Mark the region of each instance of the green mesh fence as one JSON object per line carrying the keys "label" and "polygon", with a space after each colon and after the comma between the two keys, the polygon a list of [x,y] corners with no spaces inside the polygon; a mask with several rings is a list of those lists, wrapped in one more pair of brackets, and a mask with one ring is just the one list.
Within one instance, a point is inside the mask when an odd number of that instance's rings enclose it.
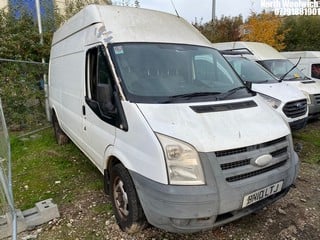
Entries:
{"label": "green mesh fence", "polygon": [[6,113],[6,119],[7,125],[10,131],[18,131],[35,129],[47,124],[45,108],[44,75],[47,71],[47,66],[45,65],[29,62],[24,62],[6,61],[0,59],[0,96],[2,100],[3,108]]}

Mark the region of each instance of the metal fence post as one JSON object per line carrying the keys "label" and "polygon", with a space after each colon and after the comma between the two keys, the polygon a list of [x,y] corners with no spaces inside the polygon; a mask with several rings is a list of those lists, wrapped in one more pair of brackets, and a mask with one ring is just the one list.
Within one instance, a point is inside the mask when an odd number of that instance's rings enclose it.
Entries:
{"label": "metal fence post", "polygon": [[17,232],[17,218],[14,203],[12,188],[12,184],[11,161],[11,157],[10,142],[2,107],[1,98],[0,101],[0,190],[0,194],[2,193],[4,195],[0,200],[4,201],[3,206],[7,205],[10,216],[12,223],[10,224],[12,227],[12,239],[16,240]]}

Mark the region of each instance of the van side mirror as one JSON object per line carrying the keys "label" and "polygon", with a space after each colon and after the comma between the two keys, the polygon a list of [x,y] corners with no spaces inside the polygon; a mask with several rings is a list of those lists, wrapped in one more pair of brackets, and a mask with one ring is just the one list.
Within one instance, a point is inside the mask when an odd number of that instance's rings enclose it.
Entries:
{"label": "van side mirror", "polygon": [[111,84],[97,84],[96,91],[97,89],[97,101],[103,114],[110,114],[115,113],[115,107],[113,104],[113,96],[112,89],[110,85]]}
{"label": "van side mirror", "polygon": [[248,81],[247,82],[246,80],[245,85],[248,89],[252,90],[252,82]]}

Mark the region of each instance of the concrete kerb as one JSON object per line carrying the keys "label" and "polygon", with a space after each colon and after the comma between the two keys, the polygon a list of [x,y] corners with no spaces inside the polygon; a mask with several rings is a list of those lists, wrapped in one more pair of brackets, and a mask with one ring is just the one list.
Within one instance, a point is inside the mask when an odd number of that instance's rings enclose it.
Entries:
{"label": "concrete kerb", "polygon": [[[17,232],[19,233],[28,230],[30,230],[49,221],[60,217],[59,211],[57,205],[52,202],[52,199],[46,199],[48,200],[41,201],[36,203],[34,208],[29,209],[24,211],[16,210],[17,218]],[[11,236],[12,232],[12,220],[10,214],[3,215],[5,216],[0,216],[0,240]]]}

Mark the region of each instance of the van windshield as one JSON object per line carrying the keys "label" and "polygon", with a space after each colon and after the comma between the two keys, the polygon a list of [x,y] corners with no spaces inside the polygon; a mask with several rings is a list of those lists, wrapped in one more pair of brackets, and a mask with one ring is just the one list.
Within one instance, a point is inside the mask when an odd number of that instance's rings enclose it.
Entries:
{"label": "van windshield", "polygon": [[113,59],[118,70],[118,74],[121,79],[121,83],[128,100],[135,102],[154,103],[186,102],[209,101],[218,101],[224,99],[242,98],[252,96],[252,93],[245,87],[243,83],[235,73],[225,59],[215,50],[211,48],[196,46],[177,44],[145,43],[126,43],[124,44],[114,44],[110,47]]}
{"label": "van windshield", "polygon": [[[283,80],[295,80],[308,79],[297,67],[293,69],[291,68],[295,65],[293,63],[286,59],[278,59],[274,60],[270,60],[256,61],[268,70],[277,77],[281,78],[287,73],[288,73]],[[292,69],[291,71],[289,70]]]}
{"label": "van windshield", "polygon": [[226,57],[226,58],[239,75],[244,81],[246,81],[254,83],[279,83],[279,81],[270,73],[257,63],[243,57],[235,57],[229,56],[231,57]]}

